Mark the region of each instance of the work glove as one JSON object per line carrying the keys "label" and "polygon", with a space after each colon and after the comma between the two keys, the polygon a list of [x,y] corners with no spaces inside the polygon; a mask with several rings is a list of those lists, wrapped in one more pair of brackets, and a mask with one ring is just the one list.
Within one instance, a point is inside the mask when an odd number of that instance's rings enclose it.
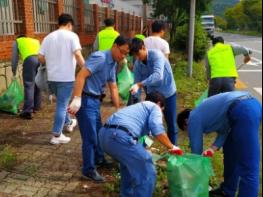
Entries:
{"label": "work glove", "polygon": [[79,110],[81,106],[81,97],[75,96],[68,108],[68,112],[71,114],[75,115]]}
{"label": "work glove", "polygon": [[134,84],[130,89],[131,94],[133,95],[137,94],[140,88],[138,84]]}
{"label": "work glove", "polygon": [[172,149],[169,150],[170,153],[174,155],[180,155],[180,156],[184,154],[182,150],[178,147],[174,145]]}
{"label": "work glove", "polygon": [[206,157],[213,157],[215,152],[212,148],[210,148],[208,149],[203,152],[203,156]]}

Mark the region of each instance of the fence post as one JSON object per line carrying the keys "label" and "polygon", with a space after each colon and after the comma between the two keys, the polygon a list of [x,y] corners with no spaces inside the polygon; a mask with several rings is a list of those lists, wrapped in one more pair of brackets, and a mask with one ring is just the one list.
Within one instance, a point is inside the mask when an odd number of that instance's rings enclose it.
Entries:
{"label": "fence post", "polygon": [[95,28],[95,32],[99,32],[99,6],[96,4],[93,5],[94,11],[94,18]]}
{"label": "fence post", "polygon": [[29,36],[29,37],[34,35],[34,24],[33,13],[33,9],[32,9],[33,7],[32,0],[23,0],[22,2],[22,6],[20,7],[24,10],[22,12],[23,14],[22,19],[23,17],[24,25],[24,29],[25,27],[24,31],[27,36]]}
{"label": "fence post", "polygon": [[57,6],[58,12],[58,16],[61,15],[64,11],[64,0],[58,0],[58,5],[57,3],[58,8]]}
{"label": "fence post", "polygon": [[79,31],[80,29],[80,33],[84,33],[85,30],[84,29],[85,24],[83,23],[85,23],[84,20],[85,22],[84,15],[85,9],[85,5],[83,0],[78,0],[79,10],[78,16],[80,28]]}

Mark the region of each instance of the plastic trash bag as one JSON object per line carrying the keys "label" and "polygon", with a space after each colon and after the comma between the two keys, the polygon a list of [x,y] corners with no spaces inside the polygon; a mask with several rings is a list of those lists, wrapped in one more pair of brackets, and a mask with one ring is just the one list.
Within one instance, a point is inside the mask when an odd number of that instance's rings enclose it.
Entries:
{"label": "plastic trash bag", "polygon": [[118,73],[117,77],[117,81],[119,93],[120,97],[126,102],[128,101],[130,94],[129,90],[134,83],[134,75],[129,69],[127,64],[124,64],[122,70]]}
{"label": "plastic trash bag", "polygon": [[206,89],[202,94],[195,102],[195,107],[198,107],[204,100],[208,98],[208,89]]}
{"label": "plastic trash bag", "polygon": [[209,197],[209,178],[213,175],[213,171],[211,162],[210,158],[197,155],[189,154],[185,154],[182,156],[175,156],[173,155],[169,156],[167,166],[169,190],[169,197]]}
{"label": "plastic trash bag", "polygon": [[48,84],[47,73],[46,66],[42,65],[40,67],[39,65],[38,71],[35,78],[35,82],[37,87],[42,91],[48,92],[49,88],[48,89]]}
{"label": "plastic trash bag", "polygon": [[16,78],[14,78],[11,83],[10,85],[7,89],[0,97],[0,110],[2,111],[11,113],[16,114],[18,113],[19,106],[23,100],[24,99],[23,90],[18,81]]}

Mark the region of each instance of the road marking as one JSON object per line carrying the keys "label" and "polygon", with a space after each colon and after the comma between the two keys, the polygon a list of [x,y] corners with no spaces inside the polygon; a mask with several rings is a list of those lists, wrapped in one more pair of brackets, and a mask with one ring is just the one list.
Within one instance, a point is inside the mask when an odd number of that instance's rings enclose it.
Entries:
{"label": "road marking", "polygon": [[254,88],[254,90],[262,96],[262,88]]}
{"label": "road marking", "polygon": [[241,89],[246,89],[247,87],[247,85],[239,79],[238,80],[237,78],[236,83],[235,85],[236,89],[243,90]]}
{"label": "road marking", "polygon": [[240,70],[237,72],[262,72],[262,70]]}

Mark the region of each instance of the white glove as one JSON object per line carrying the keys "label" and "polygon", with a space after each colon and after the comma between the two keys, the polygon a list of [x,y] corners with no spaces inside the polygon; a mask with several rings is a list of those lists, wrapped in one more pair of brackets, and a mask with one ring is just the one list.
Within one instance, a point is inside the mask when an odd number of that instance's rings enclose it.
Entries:
{"label": "white glove", "polygon": [[130,89],[131,94],[133,95],[137,94],[140,88],[138,84],[134,84]]}
{"label": "white glove", "polygon": [[176,155],[183,155],[184,154],[182,150],[177,146],[174,145],[172,149],[169,150],[170,153]]}
{"label": "white glove", "polygon": [[70,105],[68,108],[68,112],[71,114],[75,115],[79,110],[81,106],[81,97],[75,96]]}

